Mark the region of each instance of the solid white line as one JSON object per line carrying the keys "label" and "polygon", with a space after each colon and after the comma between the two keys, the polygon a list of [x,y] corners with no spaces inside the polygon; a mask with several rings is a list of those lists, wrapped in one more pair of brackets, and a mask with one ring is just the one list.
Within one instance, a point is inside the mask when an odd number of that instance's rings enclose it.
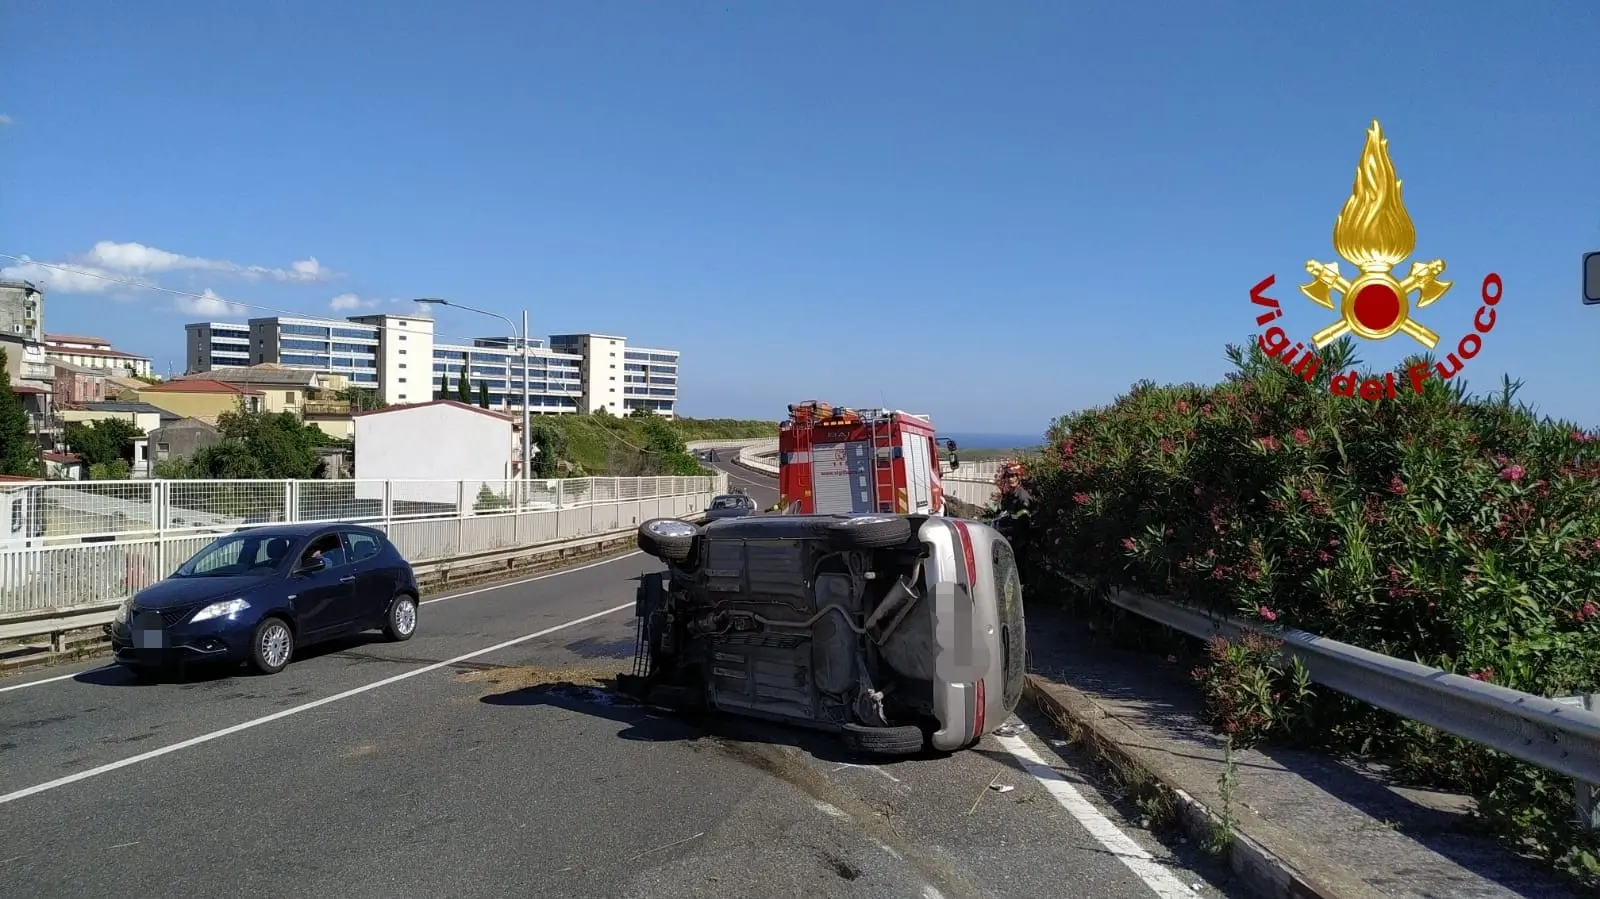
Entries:
{"label": "solid white line", "polygon": [[114,771],[266,724],[481,656],[501,650],[603,617],[636,606],[630,602],[449,659],[421,667],[333,695],[120,760],[0,796],[1,805]]}
{"label": "solid white line", "polygon": [[595,568],[643,554],[639,549],[625,554],[571,568],[563,569],[505,583],[480,588],[421,601],[418,605],[424,605],[467,597],[509,588]]}
{"label": "solid white line", "polygon": [[1049,766],[1033,748],[1018,736],[995,736],[996,741],[1020,762],[1025,771],[1034,777],[1055,800],[1107,850],[1119,859],[1161,899],[1193,899],[1195,892],[1169,870],[1157,862],[1152,855],[1121,831],[1102,813],[1083,797],[1060,773]]}
{"label": "solid white line", "polygon": [[[587,570],[640,555],[642,551],[636,550],[625,554],[572,568],[563,569],[517,580],[438,597],[421,601],[418,605],[425,605],[467,597],[520,586],[555,577]],[[114,663],[70,674],[61,675],[7,686],[0,686],[1,693],[72,679],[91,672],[109,669],[115,667]]]}

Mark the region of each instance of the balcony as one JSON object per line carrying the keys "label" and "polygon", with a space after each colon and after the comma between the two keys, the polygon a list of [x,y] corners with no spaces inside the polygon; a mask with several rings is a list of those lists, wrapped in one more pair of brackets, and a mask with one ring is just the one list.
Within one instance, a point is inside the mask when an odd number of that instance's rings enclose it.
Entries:
{"label": "balcony", "polygon": [[301,404],[301,411],[303,416],[348,416],[352,414],[352,406],[350,402],[342,400],[312,400],[308,399]]}

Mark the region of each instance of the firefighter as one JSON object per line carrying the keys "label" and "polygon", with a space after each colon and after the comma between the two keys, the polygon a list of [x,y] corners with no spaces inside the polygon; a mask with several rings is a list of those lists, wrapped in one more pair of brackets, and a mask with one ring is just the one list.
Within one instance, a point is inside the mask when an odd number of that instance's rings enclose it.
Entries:
{"label": "firefighter", "polygon": [[1013,548],[1019,572],[1025,572],[1030,548],[1033,512],[1033,496],[1024,483],[1024,472],[1021,465],[1015,462],[1005,462],[996,477],[996,485],[999,491],[999,514],[995,520],[995,527],[1005,535]]}

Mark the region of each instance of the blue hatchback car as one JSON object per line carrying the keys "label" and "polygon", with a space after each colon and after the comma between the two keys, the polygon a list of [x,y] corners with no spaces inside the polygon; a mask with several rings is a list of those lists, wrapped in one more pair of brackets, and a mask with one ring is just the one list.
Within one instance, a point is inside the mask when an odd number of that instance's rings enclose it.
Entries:
{"label": "blue hatchback car", "polygon": [[109,630],[116,662],[138,674],[148,675],[165,668],[200,662],[246,662],[261,673],[274,674],[288,665],[296,648],[379,627],[395,642],[410,639],[417,627],[419,590],[412,567],[380,530],[351,524],[290,524],[250,528],[216,539],[162,581],[136,594],[120,608]]}

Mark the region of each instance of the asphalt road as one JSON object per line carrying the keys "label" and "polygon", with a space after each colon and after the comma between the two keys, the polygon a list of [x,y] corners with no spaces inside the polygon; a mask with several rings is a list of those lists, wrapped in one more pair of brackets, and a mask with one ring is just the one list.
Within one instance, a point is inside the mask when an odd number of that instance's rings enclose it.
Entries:
{"label": "asphalt road", "polygon": [[693,721],[611,702],[602,679],[631,665],[633,592],[638,578],[661,568],[639,554],[521,582],[438,598],[424,605],[416,638],[394,645],[375,635],[313,650],[275,677],[207,672],[148,686],[97,663],[0,680],[0,897],[217,896],[252,892],[337,897],[672,896],[780,897],[1191,896],[1203,878],[1123,817],[1079,772],[1078,764],[1033,733],[987,738],[972,752],[877,765],[847,755],[827,736],[734,720]]}

